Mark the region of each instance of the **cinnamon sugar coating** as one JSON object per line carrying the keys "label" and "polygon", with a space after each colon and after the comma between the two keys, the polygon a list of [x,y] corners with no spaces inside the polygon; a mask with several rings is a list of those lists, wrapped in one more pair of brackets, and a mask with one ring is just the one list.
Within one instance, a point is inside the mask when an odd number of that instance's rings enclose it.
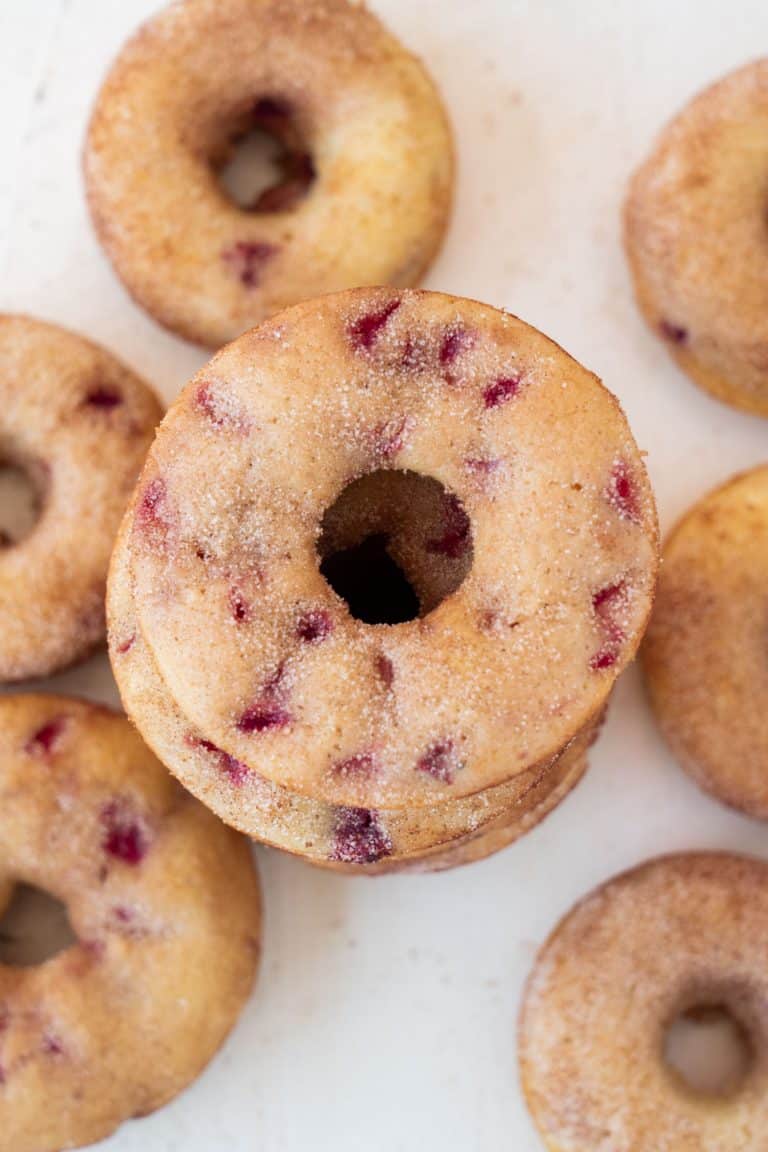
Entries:
{"label": "cinnamon sugar coating", "polygon": [[[436,88],[421,63],[396,41],[371,11],[348,0],[182,0],[156,15],[124,46],[103,84],[89,127],[84,162],[89,204],[99,238],[128,291],[161,323],[193,341],[216,348],[269,315],[302,299],[363,284],[414,285],[421,279],[440,247],[451,209],[455,166],[451,130]],[[267,129],[284,141],[292,157],[287,181],[247,210],[232,202],[219,185],[217,173],[239,137],[255,126]]]}

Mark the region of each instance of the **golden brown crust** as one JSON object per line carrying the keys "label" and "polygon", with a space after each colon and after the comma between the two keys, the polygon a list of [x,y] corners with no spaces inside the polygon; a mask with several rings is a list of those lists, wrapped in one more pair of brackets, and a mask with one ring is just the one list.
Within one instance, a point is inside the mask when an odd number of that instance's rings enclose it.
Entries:
{"label": "golden brown crust", "polygon": [[260,901],[258,883],[247,841],[230,831],[175,784],[124,718],[102,707],[65,697],[21,695],[0,698],[0,861],[0,885],[20,879],[51,892],[65,902],[78,942],[37,968],[0,968],[0,1146],[14,1152],[46,1152],[89,1144],[106,1136],[127,1118],[151,1112],[173,1098],[197,1076],[223,1043],[251,990],[260,948]]}
{"label": "golden brown crust", "polygon": [[163,409],[145,383],[106,350],[64,329],[23,316],[0,315],[0,464],[11,462],[27,472],[39,492],[41,516],[29,536],[15,545],[0,548],[0,682],[48,675],[84,657],[105,638],[104,597],[109,556],[119,523]]}
{"label": "golden brown crust", "polygon": [[[420,62],[403,48],[363,6],[339,0],[182,0],[157,15],[126,44],[106,79],[93,112],[84,157],[88,201],[97,232],[116,270],[136,300],[166,326],[193,341],[217,348],[268,315],[299,300],[359,284],[384,283],[405,287],[419,282],[441,244],[451,210],[455,156],[450,127],[438,93]],[[316,177],[305,199],[292,210],[264,213],[242,210],[228,200],[216,182],[216,159],[261,99],[277,101],[289,111],[313,158]]]}
{"label": "golden brown crust", "polygon": [[[631,1152],[661,1148],[682,1152],[762,1152],[768,1123],[768,866],[764,861],[723,853],[691,853],[655,859],[612,880],[583,899],[563,918],[541,950],[526,989],[520,1020],[519,1055],[523,1090],[533,1118],[550,1152]],[[680,1012],[706,1004],[726,1007],[748,1033],[754,1056],[752,1068],[738,1091],[721,1099],[695,1095],[662,1060],[664,1031]]]}
{"label": "golden brown crust", "polygon": [[764,721],[768,704],[768,661],[765,654],[768,623],[768,467],[761,467],[734,478],[698,502],[677,525],[666,542],[655,607],[642,652],[642,663],[655,714],[677,758],[694,779],[716,798],[753,816],[768,820],[768,727]]}
{"label": "golden brown crust", "polygon": [[632,179],[625,208],[625,241],[639,305],[651,327],[665,342],[672,355],[697,384],[725,402],[763,416],[768,415],[768,241],[765,220],[768,197],[768,60],[762,59],[741,68],[699,94],[662,132],[651,154]]}

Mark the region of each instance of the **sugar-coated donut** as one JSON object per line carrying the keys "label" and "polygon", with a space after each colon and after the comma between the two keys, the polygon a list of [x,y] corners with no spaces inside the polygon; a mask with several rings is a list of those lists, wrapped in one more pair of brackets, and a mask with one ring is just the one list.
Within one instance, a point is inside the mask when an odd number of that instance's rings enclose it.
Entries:
{"label": "sugar-coated donut", "polygon": [[[515,318],[482,305],[439,294],[364,288],[291,308],[226,348],[190,383],[160,427],[129,516],[135,610],[163,682],[181,712],[210,746],[294,793],[335,805],[413,810],[482,792],[549,763],[600,714],[616,677],[634,653],[650,610],[657,560],[655,508],[643,463],[615,398],[551,341]],[[472,548],[472,566],[456,591],[426,615],[391,627],[356,620],[320,574],[316,546],[324,514],[349,482],[380,467],[433,477],[446,491],[441,534],[429,537],[428,550],[457,556]],[[206,796],[219,813],[246,829],[245,802],[221,773]],[[113,633],[113,652],[128,639]]]}
{"label": "sugar-coated donut", "polygon": [[768,412],[768,231],[765,224],[768,188],[768,58],[744,66],[701,93],[665,128],[652,153],[631,181],[625,216],[626,245],[640,308],[680,365],[700,386],[730,404],[766,416]]}
{"label": "sugar-coated donut", "polygon": [[739,475],[704,498],[682,519],[665,543],[658,596],[643,650],[643,666],[656,716],[675,754],[698,783],[717,798],[753,816],[768,820],[768,662],[766,658],[766,586],[768,582],[768,466]]}
{"label": "sugar-coated donut", "polygon": [[50,891],[65,903],[78,942],[36,968],[0,967],[0,1147],[11,1152],[45,1152],[82,1146],[104,1138],[125,1120],[153,1111],[174,1097],[202,1070],[228,1035],[252,987],[260,948],[260,901],[258,883],[246,840],[225,827],[172,780],[123,717],[86,702],[54,696],[0,697],[0,883],[22,881]]}
{"label": "sugar-coated donut", "polygon": [[552,764],[526,772],[495,788],[461,799],[415,810],[367,810],[359,807],[335,806],[294,793],[265,779],[206,740],[180,711],[161,678],[138,625],[131,586],[129,538],[124,525],[113,556],[109,594],[111,654],[125,706],[151,747],[169,768],[200,798],[233,826],[241,827],[260,841],[301,856],[312,863],[340,871],[373,874],[414,868],[433,871],[481,858],[505,847],[543,818],[568,792],[587,768],[586,755],[598,726],[579,735]]}
{"label": "sugar-coated donut", "polygon": [[22,316],[0,315],[0,465],[15,465],[27,474],[37,493],[40,517],[29,535],[21,541],[0,540],[0,682],[47,675],[83,657],[105,636],[104,599],[109,556],[118,526],[163,409],[147,386],[107,351],[61,328]]}
{"label": "sugar-coated donut", "polygon": [[[130,293],[159,321],[187,338],[216,348],[279,309],[303,299],[363,284],[416,285],[440,246],[450,212],[454,163],[450,128],[437,91],[421,63],[394,39],[371,12],[349,0],[180,0],[149,21],[122,50],[99,95],[88,134],[85,167],[89,203],[100,240]],[[294,157],[292,176],[249,210],[236,206],[222,190],[215,175],[236,139],[253,126],[263,126],[283,140]],[[293,195],[302,179],[311,182],[303,198]]]}
{"label": "sugar-coated donut", "polygon": [[[523,1088],[531,1113],[549,1151],[561,1152],[764,1152],[768,1120],[768,867],[764,861],[729,854],[693,853],[657,859],[615,878],[582,900],[560,923],[542,949],[528,985],[521,1016],[519,1053]],[[749,1037],[753,1066],[733,1093],[716,1097],[696,1094],[663,1059],[665,1031],[681,1013],[705,1006],[725,1008]]]}

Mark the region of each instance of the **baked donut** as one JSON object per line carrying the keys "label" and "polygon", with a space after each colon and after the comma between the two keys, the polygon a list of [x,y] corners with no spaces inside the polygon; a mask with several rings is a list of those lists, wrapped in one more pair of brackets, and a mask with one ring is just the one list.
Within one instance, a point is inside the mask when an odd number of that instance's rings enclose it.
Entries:
{"label": "baked donut", "polygon": [[107,351],[64,329],[22,316],[0,315],[0,466],[13,466],[24,472],[36,491],[40,518],[28,536],[16,542],[5,536],[0,541],[0,682],[47,675],[82,658],[105,637],[104,600],[107,569],[115,534],[162,410],[149,388]]}
{"label": "baked donut", "polygon": [[768,707],[768,668],[765,655],[766,609],[765,587],[768,580],[768,467],[763,466],[734,478],[701,500],[679,523],[666,542],[658,596],[643,650],[643,667],[655,713],[675,755],[696,781],[716,798],[757,818],[768,819],[768,733],[765,718]]}
{"label": "baked donut", "polygon": [[651,154],[632,179],[625,211],[626,246],[638,301],[646,318],[681,366],[697,384],[725,402],[764,416],[768,415],[768,236],[766,229],[768,150],[768,58],[741,68],[698,95],[664,130]]}
{"label": "baked donut", "polygon": [[[592,727],[622,666],[632,657],[650,606],[656,567],[656,514],[642,462],[614,398],[550,341],[513,318],[481,305],[437,294],[370,289],[336,295],[289,310],[225,349],[190,383],[161,428],[114,553],[110,598],[112,664],[129,712],[181,781],[231,824],[272,843],[261,785],[266,780],[319,816],[319,825],[281,846],[312,855],[332,810],[396,814],[417,827],[428,812],[453,813],[452,802],[471,798],[482,812],[492,788],[515,787],[551,767],[572,740]],[[323,578],[316,546],[327,511],[348,483],[375,470],[421,473],[445,488],[438,534],[426,532],[426,553],[461,557],[472,549],[472,567],[453,594],[422,616],[391,626],[357,620]],[[148,730],[170,703],[192,732],[198,754],[168,755]],[[137,629],[123,617],[134,614],[167,700],[155,707],[150,694],[136,706],[142,676],[130,674]],[[221,756],[244,767],[238,789],[220,768]]]}
{"label": "baked donut", "polygon": [[[424,67],[391,36],[373,14],[351,0],[181,0],[150,20],[123,49],[98,96],[86,142],[85,169],[88,198],[97,233],[117,272],[135,299],[161,323],[191,340],[216,348],[277,310],[307,298],[363,284],[413,285],[421,279],[439,249],[450,212],[454,173],[452,135],[440,98]],[[266,130],[283,142],[289,157],[287,178],[247,209],[233,203],[218,184],[217,173],[231,153],[234,143],[255,126]]]}
{"label": "baked donut", "polygon": [[0,1144],[14,1152],[46,1152],[85,1145],[104,1138],[125,1120],[154,1111],[179,1093],[205,1067],[232,1028],[253,984],[260,946],[260,903],[258,883],[246,841],[225,827],[170,779],[124,718],[87,702],[52,696],[0,697],[0,883],[22,881],[50,891],[66,904],[77,943],[36,968],[0,967]]}
{"label": "baked donut", "polygon": [[[597,1148],[618,1152],[669,1149],[675,1152],[763,1152],[768,1124],[767,1044],[768,1021],[768,867],[764,861],[722,853],[692,853],[657,859],[619,876],[582,900],[560,923],[541,950],[526,991],[520,1022],[519,1051],[523,1090],[546,1147],[554,1152],[594,1152]],[[753,1057],[751,1070],[732,1093],[716,1097],[695,1093],[663,1059],[665,1032],[678,1016],[702,1007],[724,1007],[749,1038]]]}
{"label": "baked donut", "polygon": [[[415,810],[367,810],[357,806],[334,806],[299,795],[265,779],[206,740],[181,713],[162,680],[145,643],[135,613],[131,586],[129,541],[124,527],[119,535],[111,566],[109,595],[111,654],[126,708],[152,749],[190,789],[234,826],[243,828],[259,841],[301,856],[313,864],[343,872],[374,874],[411,869],[434,871],[479,859],[506,846],[536,824],[575,784],[587,768],[586,752],[595,737],[599,725],[576,737],[553,763],[522,774],[500,786],[466,798]],[[227,780],[230,803],[222,808],[222,779]]]}

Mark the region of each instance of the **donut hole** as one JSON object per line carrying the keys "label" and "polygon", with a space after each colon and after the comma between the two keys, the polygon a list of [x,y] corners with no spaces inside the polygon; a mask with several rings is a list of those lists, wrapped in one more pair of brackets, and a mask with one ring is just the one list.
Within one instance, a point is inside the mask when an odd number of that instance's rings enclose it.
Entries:
{"label": "donut hole", "polygon": [[10,459],[0,458],[0,549],[12,546],[19,543],[31,534],[41,516],[43,501],[42,485],[34,475],[32,469],[23,466]]}
{"label": "donut hole", "polygon": [[754,1052],[748,1031],[730,1008],[724,1003],[702,1003],[692,1005],[676,1015],[668,1025],[664,1039],[664,1058],[667,1066],[686,1088],[699,1096],[720,1097],[733,1095],[744,1083],[754,1063]]}
{"label": "donut hole", "polygon": [[9,903],[0,920],[0,964],[16,967],[33,967],[41,964],[77,943],[77,937],[72,928],[65,904],[50,893],[31,885],[21,883],[15,886]]}
{"label": "donut hole", "polygon": [[415,472],[380,469],[349,483],[323,516],[317,547],[321,572],[332,589],[345,601],[352,616],[365,623],[395,625],[426,616],[460,588],[471,567],[473,554],[471,524],[461,502],[436,479]]}
{"label": "donut hole", "polygon": [[278,98],[266,97],[256,101],[251,112],[237,124],[228,136],[226,145],[221,154],[213,157],[211,161],[222,191],[234,205],[248,212],[268,214],[293,211],[307,194],[316,177],[312,155],[304,145],[288,103]]}

